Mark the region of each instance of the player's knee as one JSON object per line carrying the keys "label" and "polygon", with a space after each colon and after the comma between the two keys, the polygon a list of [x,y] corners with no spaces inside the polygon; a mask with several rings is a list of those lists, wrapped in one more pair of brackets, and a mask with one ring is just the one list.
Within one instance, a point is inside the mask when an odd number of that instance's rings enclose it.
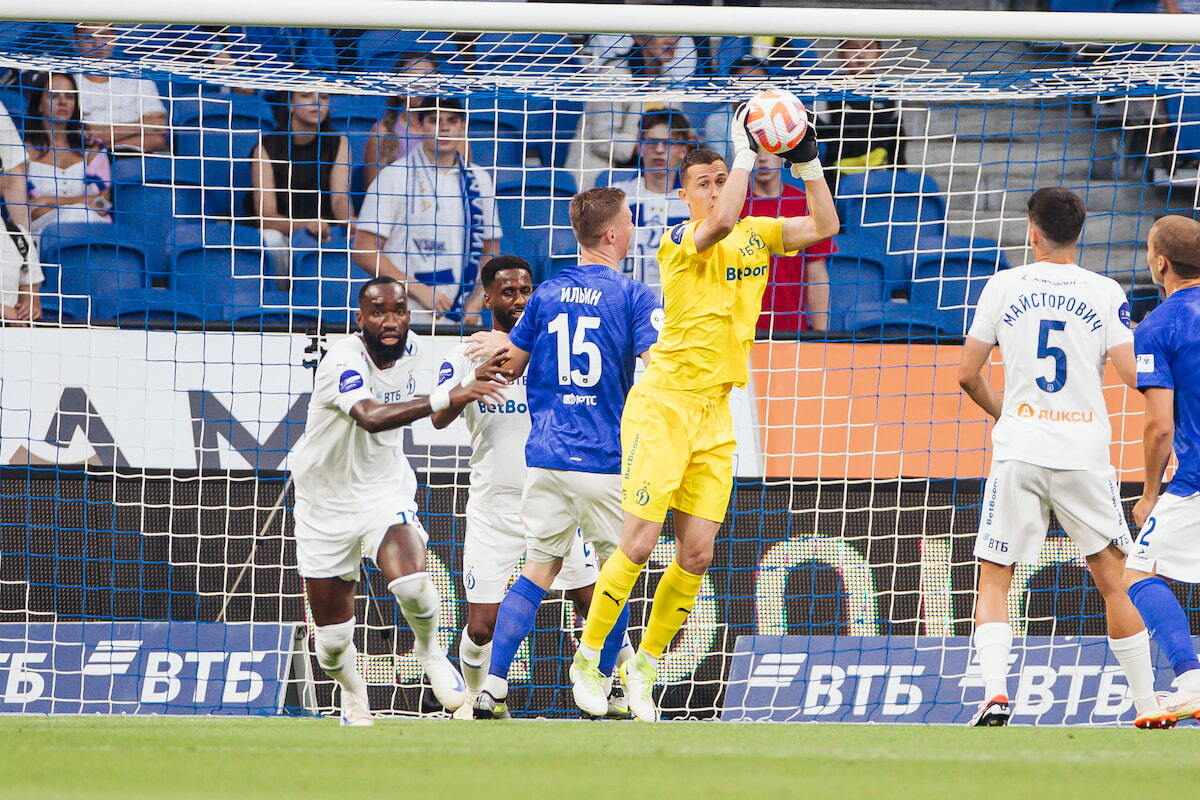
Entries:
{"label": "player's knee", "polygon": [[492,641],[494,634],[494,618],[484,618],[482,619],[469,619],[466,628],[466,634],[473,643],[478,646],[482,646],[487,644]]}
{"label": "player's knee", "polygon": [[696,575],[703,574],[711,564],[713,556],[713,549],[711,543],[707,545],[684,547],[679,548],[676,559],[680,567],[687,572]]}
{"label": "player's knee", "polygon": [[317,626],[314,631],[315,646],[318,663],[324,668],[336,667],[342,660],[343,654],[352,647],[355,620],[353,617],[348,621],[331,625]]}
{"label": "player's knee", "polygon": [[427,598],[433,588],[429,573],[422,571],[409,574],[395,579],[388,584],[388,588],[401,604],[421,602]]}

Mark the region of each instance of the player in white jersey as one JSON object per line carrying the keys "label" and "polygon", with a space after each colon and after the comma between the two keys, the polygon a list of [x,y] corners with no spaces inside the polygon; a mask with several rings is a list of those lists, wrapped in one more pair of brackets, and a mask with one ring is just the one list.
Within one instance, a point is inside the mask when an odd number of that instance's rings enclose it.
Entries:
{"label": "player in white jersey", "polygon": [[[1080,196],[1058,187],[1040,189],[1029,199],[1029,237],[1036,262],[995,274],[984,287],[964,347],[958,382],[975,403],[997,420],[993,433],[993,462],[985,487],[975,554],[980,563],[974,644],[985,685],[985,698],[970,723],[979,726],[1005,725],[1011,714],[1006,678],[1013,634],[1008,615],[1007,600],[1016,562],[1036,563],[1053,511],[1083,555],[1106,605],[1110,646],[1126,674],[1138,712],[1156,707],[1147,632],[1123,587],[1123,561],[1131,543],[1114,472],[1109,460],[1110,425],[1102,388],[1105,362],[1110,358],[1122,380],[1132,387],[1135,377],[1128,302],[1118,283],[1076,265],[1075,256],[1086,213]],[[981,374],[997,344],[1004,364],[1005,388],[1003,401]]]}
{"label": "player in white jersey", "polygon": [[384,575],[415,635],[414,655],[419,659],[439,702],[452,712],[466,701],[462,679],[436,641],[441,601],[424,565],[428,537],[416,515],[416,477],[402,450],[402,427],[442,409],[501,400],[503,390],[495,363],[482,366],[471,386],[442,387],[429,396],[417,396],[416,366],[421,344],[409,331],[410,313],[403,285],[389,277],[368,280],[360,291],[356,321],[362,332],[333,342],[317,368],[304,434],[288,462],[295,484],[295,533],[298,567],[304,583],[315,626],[316,656],[323,670],[342,687],[342,725],[372,725],[365,681],[357,671],[353,640],[356,585],[362,557],[372,557]]}
{"label": "player in white jersey", "polygon": [[[470,694],[479,693],[487,675],[497,611],[519,560],[525,553],[526,528],[522,521],[522,493],[526,475],[525,446],[531,427],[526,394],[526,375],[512,380],[500,401],[489,403],[481,401],[436,412],[430,417],[435,428],[445,428],[461,415],[471,435],[470,493],[466,508],[466,531],[463,552],[463,582],[468,605],[467,623],[460,640],[459,663]],[[517,323],[533,290],[532,272],[527,261],[511,254],[492,258],[480,271],[485,306],[492,314],[493,329],[507,334]],[[580,617],[586,615],[597,573],[592,553],[578,533],[551,588],[565,591]],[[448,354],[437,375],[439,385],[457,386],[477,368],[479,362],[465,356],[465,341]]]}

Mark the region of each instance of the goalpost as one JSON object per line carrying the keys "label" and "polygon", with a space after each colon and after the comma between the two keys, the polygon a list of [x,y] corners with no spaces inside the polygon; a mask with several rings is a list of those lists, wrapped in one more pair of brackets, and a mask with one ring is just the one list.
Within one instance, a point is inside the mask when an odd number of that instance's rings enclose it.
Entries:
{"label": "goalpost", "polygon": [[[1024,201],[1036,187],[1060,184],[1082,192],[1089,210],[1080,263],[1118,279],[1130,292],[1136,317],[1155,303],[1141,248],[1151,221],[1162,213],[1193,213],[1200,184],[1199,16],[349,0],[214,0],[173,6],[130,0],[105,9],[73,0],[43,10],[1,0],[0,69],[10,70],[0,97],[27,149],[0,146],[8,217],[32,228],[40,259],[42,317],[31,327],[0,325],[0,712],[270,713],[332,707],[332,684],[303,657],[306,610],[295,566],[287,456],[302,432],[313,366],[329,337],[347,332],[367,241],[355,234],[365,208],[392,215],[377,237],[399,266],[439,262],[430,253],[480,257],[461,229],[495,229],[459,207],[412,236],[394,224],[434,190],[386,193],[369,178],[428,137],[396,98],[454,97],[465,110],[467,153],[494,189],[499,251],[523,255],[544,278],[575,257],[564,205],[579,186],[620,183],[637,190],[639,232],[627,270],[653,284],[656,237],[678,213],[651,166],[653,154],[701,143],[719,148],[729,105],[768,85],[789,88],[814,108],[844,227],[835,247],[791,266],[789,302],[811,301],[824,262],[831,296],[826,317],[780,306],[763,317],[749,386],[732,397],[739,444],[730,510],[694,612],[660,669],[662,711],[670,717],[836,721],[963,722],[983,695],[969,642],[975,576],[972,552],[991,427],[959,391],[955,377],[963,332],[986,276],[1026,259]],[[1019,568],[1009,604],[1020,641],[1012,677],[1018,722],[1116,724],[1131,707],[1104,640],[1103,607],[1072,544],[1056,531],[1036,566]],[[308,91],[326,95],[328,137],[345,137],[344,207],[326,238],[304,231],[271,238],[254,183],[265,173],[253,156]],[[405,432],[405,449],[420,477],[419,505],[431,537],[429,568],[444,598],[442,639],[453,655],[466,616],[461,572],[468,447],[463,430],[434,431],[426,420]],[[376,569],[365,567],[357,613],[362,664],[376,710],[404,715],[427,710],[409,635]],[[523,715],[573,716],[566,670],[577,622],[566,602],[548,602],[512,673],[511,709]],[[92,97],[88,136],[141,135],[105,125],[140,125],[168,143],[154,152],[53,137],[65,120],[46,98],[47,73],[110,77],[73,86]],[[1106,390],[1113,422],[1113,459],[1122,481],[1140,481],[1141,399],[1110,374]],[[426,381],[466,328],[460,314],[414,322],[428,343]],[[664,538],[632,602],[635,643],[671,544]],[[470,272],[444,281],[467,306]],[[39,268],[0,261],[28,284]],[[272,164],[306,145],[286,137]],[[318,154],[282,173],[331,165]],[[63,23],[106,24],[81,36]]]}

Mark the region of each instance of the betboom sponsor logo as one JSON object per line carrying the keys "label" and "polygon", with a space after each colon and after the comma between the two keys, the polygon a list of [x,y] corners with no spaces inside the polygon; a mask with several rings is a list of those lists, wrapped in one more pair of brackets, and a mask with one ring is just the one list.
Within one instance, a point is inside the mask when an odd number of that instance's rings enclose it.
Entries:
{"label": "betboom sponsor logo", "polygon": [[[277,713],[293,625],[229,625],[210,623],[45,623],[32,625],[0,624],[0,712],[90,712],[190,714],[197,713]],[[97,639],[98,635],[116,630],[137,636]]]}
{"label": "betboom sponsor logo", "polygon": [[[966,722],[983,697],[983,685],[968,637],[848,637],[766,636],[739,636],[730,673],[730,683],[722,716],[726,720],[958,723]],[[1117,723],[1132,717],[1132,703],[1121,667],[1111,661],[1105,637],[1079,637],[1075,638],[1029,637],[1015,642],[1010,671],[1015,723]]]}

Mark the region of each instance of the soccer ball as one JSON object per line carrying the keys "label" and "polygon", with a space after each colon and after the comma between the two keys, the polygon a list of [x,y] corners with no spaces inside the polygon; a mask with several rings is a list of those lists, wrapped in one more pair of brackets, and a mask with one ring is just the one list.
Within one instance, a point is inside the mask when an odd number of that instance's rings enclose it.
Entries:
{"label": "soccer ball", "polygon": [[757,94],[748,101],[745,122],[747,131],[761,150],[774,154],[786,152],[798,146],[808,129],[808,113],[802,102],[794,95],[786,90],[768,89]]}

